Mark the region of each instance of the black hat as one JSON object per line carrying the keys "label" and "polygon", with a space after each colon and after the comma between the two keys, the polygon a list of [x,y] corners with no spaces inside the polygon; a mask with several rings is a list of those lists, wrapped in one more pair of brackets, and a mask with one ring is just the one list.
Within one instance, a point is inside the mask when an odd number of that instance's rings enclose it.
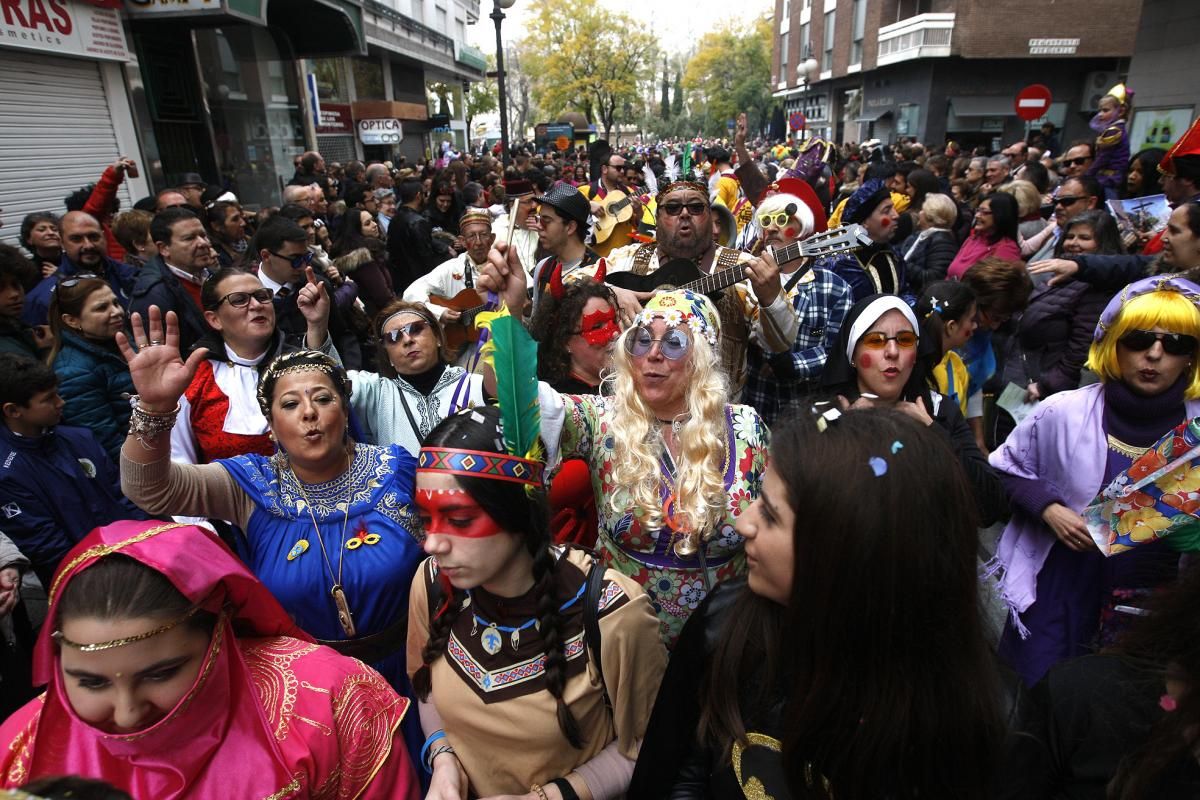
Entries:
{"label": "black hat", "polygon": [[587,226],[590,213],[590,203],[586,197],[574,187],[560,182],[552,187],[539,201],[544,205],[549,205],[568,218],[576,221],[583,226]]}
{"label": "black hat", "polygon": [[180,188],[194,185],[202,187],[206,187],[208,186],[207,182],[198,173],[190,172],[184,174],[178,184]]}

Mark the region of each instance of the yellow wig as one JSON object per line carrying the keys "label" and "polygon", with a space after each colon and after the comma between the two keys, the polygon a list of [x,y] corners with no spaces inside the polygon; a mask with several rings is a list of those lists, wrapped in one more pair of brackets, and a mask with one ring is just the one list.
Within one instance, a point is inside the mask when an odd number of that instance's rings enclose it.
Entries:
{"label": "yellow wig", "polygon": [[[1158,326],[1168,332],[1190,335],[1200,340],[1200,312],[1190,299],[1175,291],[1161,290],[1139,295],[1128,301],[1105,330],[1101,340],[1092,342],[1086,366],[1098,374],[1102,382],[1121,380],[1121,372],[1118,360],[1117,343],[1125,334],[1135,330],[1151,330]],[[1200,360],[1194,356],[1190,368],[1190,379],[1184,396],[1189,399],[1200,397]]]}

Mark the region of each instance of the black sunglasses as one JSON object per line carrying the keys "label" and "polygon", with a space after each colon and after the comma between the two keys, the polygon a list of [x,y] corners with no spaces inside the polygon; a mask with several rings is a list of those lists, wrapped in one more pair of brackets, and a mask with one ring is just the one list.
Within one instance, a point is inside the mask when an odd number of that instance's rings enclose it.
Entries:
{"label": "black sunglasses", "polygon": [[1080,166],[1086,164],[1093,159],[1090,157],[1080,157],[1072,159],[1064,159],[1059,163],[1063,166]]}
{"label": "black sunglasses", "polygon": [[210,307],[210,310],[216,310],[223,303],[227,302],[232,308],[242,308],[248,306],[251,298],[261,304],[270,304],[274,296],[272,291],[264,287],[250,292],[235,292],[227,294],[218,300],[215,304]]}
{"label": "black sunglasses", "polygon": [[1054,203],[1056,205],[1067,206],[1086,198],[1079,196],[1065,196],[1061,197],[1055,198]]}
{"label": "black sunglasses", "polygon": [[388,343],[395,344],[406,336],[414,338],[421,336],[429,327],[429,323],[422,321],[413,321],[385,333],[384,338]]}
{"label": "black sunglasses", "polygon": [[673,202],[669,202],[659,206],[659,210],[672,217],[679,216],[685,208],[691,216],[701,216],[709,207],[707,203],[700,201],[693,201],[687,203]]}
{"label": "black sunglasses", "polygon": [[288,256],[271,251],[271,255],[289,262],[294,270],[300,270],[307,266],[312,260],[314,256],[313,251],[306,251],[295,256]]}
{"label": "black sunglasses", "polygon": [[1121,345],[1134,352],[1141,352],[1152,348],[1155,342],[1161,342],[1163,351],[1168,354],[1177,356],[1190,355],[1196,352],[1197,346],[1197,339],[1189,335],[1177,333],[1160,333],[1152,331],[1138,330],[1132,330],[1118,340]]}

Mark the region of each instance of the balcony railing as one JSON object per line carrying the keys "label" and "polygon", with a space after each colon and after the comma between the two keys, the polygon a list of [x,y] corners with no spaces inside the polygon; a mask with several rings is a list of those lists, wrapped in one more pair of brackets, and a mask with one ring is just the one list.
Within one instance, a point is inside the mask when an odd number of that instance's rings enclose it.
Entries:
{"label": "balcony railing", "polygon": [[877,59],[877,65],[882,66],[906,60],[929,57],[946,57],[951,55],[951,41],[955,18],[955,13],[925,13],[879,28]]}
{"label": "balcony railing", "polygon": [[427,26],[376,0],[364,0],[363,7],[365,12],[389,21],[393,30],[400,29],[411,38],[447,53],[453,57],[455,51],[453,39]]}

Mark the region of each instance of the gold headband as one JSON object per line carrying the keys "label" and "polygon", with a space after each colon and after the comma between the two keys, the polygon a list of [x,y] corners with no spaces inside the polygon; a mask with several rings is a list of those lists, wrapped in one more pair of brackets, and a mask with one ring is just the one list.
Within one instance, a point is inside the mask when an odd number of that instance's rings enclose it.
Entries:
{"label": "gold headband", "polygon": [[168,631],[191,618],[200,610],[202,606],[196,605],[180,617],[159,627],[133,636],[99,643],[87,644],[76,643],[66,638],[62,631],[53,631],[52,638],[58,643],[86,653],[103,651],[116,648],[148,639]]}

